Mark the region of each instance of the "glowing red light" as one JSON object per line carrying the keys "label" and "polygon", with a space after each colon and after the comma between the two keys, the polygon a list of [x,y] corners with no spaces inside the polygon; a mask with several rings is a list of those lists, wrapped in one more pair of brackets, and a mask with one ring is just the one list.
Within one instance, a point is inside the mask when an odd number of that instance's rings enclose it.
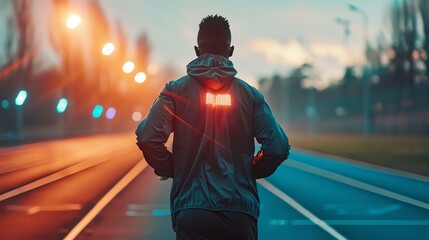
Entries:
{"label": "glowing red light", "polygon": [[207,105],[218,106],[231,106],[231,96],[228,94],[217,94],[207,93],[206,96],[206,103]]}

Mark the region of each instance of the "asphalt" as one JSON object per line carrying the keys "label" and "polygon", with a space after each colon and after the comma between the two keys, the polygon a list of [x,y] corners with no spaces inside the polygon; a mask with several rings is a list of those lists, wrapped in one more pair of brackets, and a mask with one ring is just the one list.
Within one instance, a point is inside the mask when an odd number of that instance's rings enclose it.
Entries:
{"label": "asphalt", "polygon": [[[169,208],[169,193],[172,179],[160,182],[133,143],[133,134],[121,134],[59,140],[0,149],[0,239],[62,239],[66,236],[70,239],[150,239],[159,240],[174,239]],[[312,152],[294,150],[287,161],[282,164],[272,176],[257,181],[261,204],[258,225],[260,240],[300,239],[412,239],[429,239],[429,178],[422,176]]]}
{"label": "asphalt", "polygon": [[[261,213],[258,223],[260,240],[297,239],[429,239],[429,182],[427,178],[393,170],[371,166],[329,156],[299,151],[294,151],[286,162],[279,167],[275,174],[263,180],[257,180],[261,203]],[[171,180],[160,182],[149,166],[109,204],[78,238],[85,239],[174,239],[168,207]]]}

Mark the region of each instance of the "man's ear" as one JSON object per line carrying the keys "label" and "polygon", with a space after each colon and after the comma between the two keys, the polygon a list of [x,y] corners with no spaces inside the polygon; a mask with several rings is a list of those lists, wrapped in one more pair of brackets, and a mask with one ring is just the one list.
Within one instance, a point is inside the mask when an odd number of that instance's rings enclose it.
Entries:
{"label": "man's ear", "polygon": [[196,46],[194,46],[194,49],[197,57],[201,56],[200,55],[200,49]]}
{"label": "man's ear", "polygon": [[229,56],[230,58],[233,54],[234,50],[234,46],[231,46],[229,49]]}

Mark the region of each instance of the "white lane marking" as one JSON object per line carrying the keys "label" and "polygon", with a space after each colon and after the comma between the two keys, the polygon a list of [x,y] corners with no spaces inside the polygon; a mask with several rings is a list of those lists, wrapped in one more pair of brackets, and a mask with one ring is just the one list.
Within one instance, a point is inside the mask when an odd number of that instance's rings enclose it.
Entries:
{"label": "white lane marking", "polygon": [[284,225],[288,225],[288,220],[284,219],[272,219],[269,221],[269,225],[276,225],[280,226]]}
{"label": "white lane marking", "polygon": [[169,204],[148,204],[144,205],[140,204],[129,204],[126,212],[125,213],[126,216],[133,217],[156,217],[169,216],[171,215],[170,208]]}
{"label": "white lane marking", "polygon": [[77,237],[78,234],[96,217],[107,204],[121,191],[136,177],[148,166],[145,160],[141,160],[104,196],[100,200],[81,220],[67,235],[63,240],[72,240]]}
{"label": "white lane marking", "polygon": [[324,205],[323,209],[329,211],[333,211],[336,215],[349,216],[367,216],[382,215],[396,211],[400,210],[403,206],[399,204],[382,205],[380,204],[360,204],[362,203],[354,204],[347,203],[341,204],[329,203]]}
{"label": "white lane marking", "polygon": [[407,172],[403,170],[396,169],[385,166],[377,165],[369,162],[365,162],[357,160],[339,156],[333,155],[326,153],[319,152],[313,151],[306,149],[299,149],[300,152],[302,152],[313,155],[320,156],[339,162],[347,162],[347,163],[361,167],[373,169],[385,172],[384,174],[386,174],[398,177],[425,182],[425,183],[429,183],[429,177],[414,173],[408,172]]}
{"label": "white lane marking", "polygon": [[41,206],[32,206],[14,205],[10,205],[6,207],[7,210],[16,211],[23,211],[27,212],[28,215],[32,215],[43,211],[72,211],[81,210],[82,206],[79,204],[63,204],[61,205]]}
{"label": "white lane marking", "polygon": [[317,217],[306,209],[301,205],[279,189],[264,179],[261,179],[257,182],[264,187],[269,191],[294,208],[306,217],[312,222],[317,225],[337,239],[347,239],[334,229],[322,220]]}
{"label": "white lane marking", "polygon": [[[374,220],[368,219],[370,220],[325,220],[326,223],[330,225],[343,226],[358,226],[356,225],[365,226],[427,226],[429,225],[429,221],[427,220]],[[291,221],[291,225],[313,225],[314,223],[308,220],[303,219],[305,220],[293,220]]]}
{"label": "white lane marking", "polygon": [[[110,158],[104,157],[94,161],[86,160],[56,172],[52,174],[22,186],[0,195],[0,202],[26,192],[53,182],[71,175],[84,170],[112,159],[111,155]],[[114,158],[122,156],[124,153],[119,154],[115,154]]]}
{"label": "white lane marking", "polygon": [[286,166],[292,167],[297,169],[317,175],[339,182],[358,188],[384,196],[390,198],[409,204],[429,210],[429,204],[397,193],[378,187],[347,177],[327,170],[322,169],[290,159]]}

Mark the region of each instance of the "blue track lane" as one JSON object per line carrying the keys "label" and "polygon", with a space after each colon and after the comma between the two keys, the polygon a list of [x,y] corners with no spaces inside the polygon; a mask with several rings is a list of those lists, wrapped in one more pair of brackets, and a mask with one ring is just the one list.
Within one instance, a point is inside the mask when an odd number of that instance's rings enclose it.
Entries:
{"label": "blue track lane", "polygon": [[[378,169],[350,162],[339,161],[326,156],[319,156],[314,154],[294,151],[287,162],[278,168],[277,172],[266,180],[315,216],[326,223],[331,228],[347,239],[429,239],[429,183],[425,177],[414,177]],[[259,220],[260,239],[335,239],[335,237],[310,220],[300,212],[261,185],[258,185],[261,197],[261,216]]]}

